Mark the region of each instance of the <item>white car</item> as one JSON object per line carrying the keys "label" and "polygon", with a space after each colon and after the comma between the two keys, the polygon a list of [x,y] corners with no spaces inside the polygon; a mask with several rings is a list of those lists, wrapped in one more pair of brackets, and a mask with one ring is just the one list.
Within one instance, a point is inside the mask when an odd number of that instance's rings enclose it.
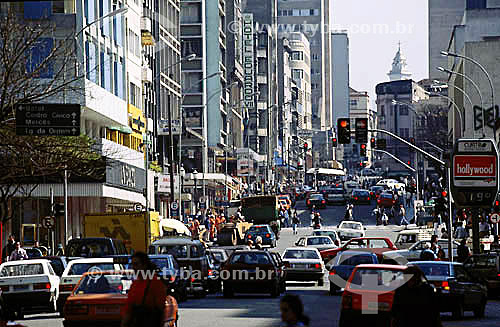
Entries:
{"label": "white car", "polygon": [[300,237],[295,243],[296,246],[314,248],[320,251],[328,249],[336,248],[338,247],[334,242],[329,236],[306,236],[304,237]]}
{"label": "white car", "polygon": [[389,187],[388,188],[400,191],[404,191],[405,189],[405,184],[397,181],[398,180],[392,179],[382,179],[384,180],[380,180],[376,185],[385,186]]}
{"label": "white car", "polygon": [[362,223],[361,222],[353,221],[343,221],[338,225],[337,232],[339,236],[342,241],[347,241],[353,238],[364,237],[365,235],[365,228],[364,228]]}
{"label": "white car", "polygon": [[69,262],[61,277],[61,281],[59,287],[59,291],[58,308],[61,313],[67,298],[70,296],[74,288],[85,272],[92,271],[103,271],[122,270],[123,266],[120,264],[113,263],[113,258],[87,258],[85,259],[76,259]]}
{"label": "white car", "polygon": [[[403,264],[407,261],[416,261],[421,260],[420,256],[422,252],[426,247],[426,243],[430,243],[430,239],[428,240],[422,240],[416,243],[407,249],[397,250],[384,252],[383,254],[385,258],[396,260],[399,263],[401,259]],[[438,239],[438,244],[440,248],[444,251],[446,261],[448,258],[448,239]],[[454,240],[452,249],[453,253],[453,257],[457,258],[457,250],[459,243]]]}
{"label": "white car", "polygon": [[282,256],[284,265],[285,263],[286,277],[286,281],[317,281],[319,286],[323,286],[324,282],[325,267],[318,249],[307,247],[292,247],[285,250]]}
{"label": "white car", "polygon": [[59,293],[58,289],[59,287],[60,279],[53,270],[49,260],[43,259],[35,259],[31,260],[23,260],[6,262],[0,265],[0,286],[4,309],[8,318],[12,318],[23,319],[25,313],[38,313],[57,312],[57,301]]}

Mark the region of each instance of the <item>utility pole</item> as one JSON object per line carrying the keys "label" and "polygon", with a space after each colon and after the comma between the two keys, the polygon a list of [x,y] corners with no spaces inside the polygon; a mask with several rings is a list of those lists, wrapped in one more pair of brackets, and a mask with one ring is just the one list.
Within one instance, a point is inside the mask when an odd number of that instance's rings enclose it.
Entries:
{"label": "utility pole", "polygon": [[66,167],[65,166],[64,173],[64,206],[65,232],[64,231],[65,239],[65,243],[67,243],[69,234],[68,231],[68,183],[68,172]]}

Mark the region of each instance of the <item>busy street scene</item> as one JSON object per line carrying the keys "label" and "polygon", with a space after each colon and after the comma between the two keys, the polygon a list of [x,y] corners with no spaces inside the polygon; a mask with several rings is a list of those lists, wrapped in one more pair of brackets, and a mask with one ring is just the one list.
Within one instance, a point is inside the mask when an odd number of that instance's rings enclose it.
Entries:
{"label": "busy street scene", "polygon": [[500,327],[500,111],[496,96],[500,91],[500,0],[88,0],[0,1],[0,327],[195,327],[199,326],[310,327]]}

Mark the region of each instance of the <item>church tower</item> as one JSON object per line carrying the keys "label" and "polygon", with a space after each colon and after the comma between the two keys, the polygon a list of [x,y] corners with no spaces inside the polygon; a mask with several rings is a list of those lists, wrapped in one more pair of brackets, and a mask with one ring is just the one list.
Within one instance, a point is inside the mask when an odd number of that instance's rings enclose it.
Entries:
{"label": "church tower", "polygon": [[398,46],[398,50],[393,60],[392,67],[391,71],[388,74],[390,81],[404,80],[411,79],[411,74],[412,73],[407,70],[407,66],[406,59],[402,53],[401,48],[401,43],[399,42]]}

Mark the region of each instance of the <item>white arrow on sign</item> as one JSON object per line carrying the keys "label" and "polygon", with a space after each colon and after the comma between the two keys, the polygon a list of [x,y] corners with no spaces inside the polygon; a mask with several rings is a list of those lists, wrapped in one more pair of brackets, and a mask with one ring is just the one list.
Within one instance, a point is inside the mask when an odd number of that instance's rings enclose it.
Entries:
{"label": "white arrow on sign", "polygon": [[76,131],[76,129],[74,128],[72,128],[72,132],[75,133]]}
{"label": "white arrow on sign", "polygon": [[72,114],[73,120],[75,118],[77,114],[74,112]]}
{"label": "white arrow on sign", "polygon": [[73,126],[75,126],[76,122],[77,121],[73,119],[72,122]]}

